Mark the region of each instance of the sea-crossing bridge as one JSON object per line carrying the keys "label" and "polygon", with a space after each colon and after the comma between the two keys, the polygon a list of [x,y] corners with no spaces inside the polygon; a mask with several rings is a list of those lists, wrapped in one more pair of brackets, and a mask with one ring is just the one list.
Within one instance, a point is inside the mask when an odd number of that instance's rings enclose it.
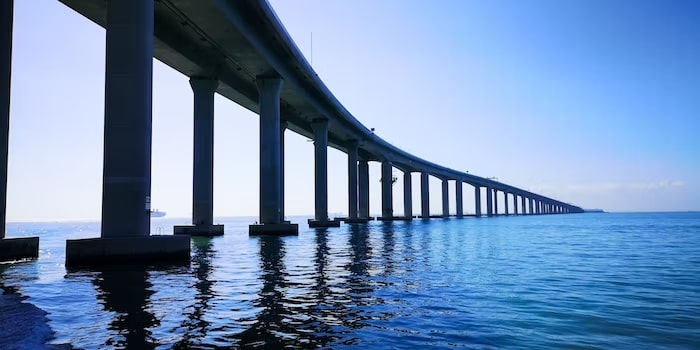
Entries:
{"label": "sea-crossing bridge", "polygon": [[[430,218],[429,195],[429,177],[442,180],[442,217],[449,216],[449,181],[455,182],[456,216],[463,217],[463,184],[474,186],[475,216],[494,216],[498,211],[497,193],[502,193],[505,214],[558,214],[583,212],[580,207],[496,181],[448,168],[410,154],[380,138],[356,119],[334,96],[316,74],[265,0],[59,0],[67,6],[106,29],[103,185],[101,231],[99,238],[66,241],[66,262],[67,266],[127,260],[189,259],[191,235],[223,235],[223,225],[213,225],[214,93],[219,94],[258,114],[260,124],[260,211],[258,223],[250,226],[248,234],[298,234],[298,224],[284,220],[284,133],[289,130],[313,139],[315,160],[315,215],[307,224],[312,227],[335,227],[342,222],[362,224],[371,219],[369,209],[369,162],[381,162],[381,221],[413,219],[411,173],[421,173],[420,218]],[[150,236],[150,218],[153,57],[189,77],[194,99],[194,117],[193,206],[192,225],[175,227],[173,236]],[[0,179],[2,207],[0,237],[0,260],[37,256],[39,237],[5,239],[5,219],[13,15],[13,0],[0,1],[0,153],[3,169]],[[327,147],[333,147],[348,155],[348,217],[340,219],[328,217]],[[404,173],[404,216],[394,216],[392,190],[394,167]]]}

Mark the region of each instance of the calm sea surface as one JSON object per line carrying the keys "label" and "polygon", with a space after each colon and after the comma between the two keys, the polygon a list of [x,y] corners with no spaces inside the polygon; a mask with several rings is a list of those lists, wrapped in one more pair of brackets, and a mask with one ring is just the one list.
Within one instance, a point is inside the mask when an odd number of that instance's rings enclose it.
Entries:
{"label": "calm sea surface", "polygon": [[[99,236],[99,223],[36,223],[8,224],[8,237],[41,236],[40,257],[36,261],[0,265],[0,349],[57,347],[159,349],[216,347],[409,349],[431,347],[530,349],[555,348],[646,349],[653,348],[700,349],[700,213],[606,213],[477,219],[473,218],[349,225],[327,230],[301,229],[298,237],[270,238],[248,238],[247,226],[254,218],[219,219],[226,227],[226,236],[210,239],[193,238],[191,264],[184,266],[127,266],[116,269],[66,271],[64,264],[65,239]],[[173,224],[187,223],[184,219],[153,219],[153,233],[171,234]]]}

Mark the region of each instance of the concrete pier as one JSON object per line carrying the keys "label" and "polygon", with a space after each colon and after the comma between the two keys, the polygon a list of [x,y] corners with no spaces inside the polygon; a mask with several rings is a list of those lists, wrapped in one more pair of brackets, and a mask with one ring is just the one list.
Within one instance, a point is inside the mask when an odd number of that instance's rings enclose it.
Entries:
{"label": "concrete pier", "polygon": [[504,198],[504,215],[509,215],[509,203],[508,192],[503,192]]}
{"label": "concrete pier", "polygon": [[498,191],[495,189],[493,189],[493,215],[498,215]]}
{"label": "concrete pier", "polygon": [[392,169],[393,169],[391,160],[386,159],[381,162],[381,181],[382,215],[382,219],[389,219],[393,218],[393,194],[392,187],[394,182],[393,179]]}
{"label": "concrete pier", "polygon": [[442,216],[446,218],[449,217],[449,184],[448,179],[443,179],[442,182],[442,189]]}
{"label": "concrete pier", "polygon": [[213,225],[213,173],[214,151],[214,94],[219,84],[218,80],[210,78],[197,78],[189,80],[194,96],[194,129],[193,172],[192,225],[180,226],[173,226],[174,234],[185,234],[199,236],[216,236],[224,234],[224,225]]}
{"label": "concrete pier", "polygon": [[457,180],[456,182],[455,180],[456,196],[456,215],[459,219],[460,218],[464,216],[463,209],[463,184],[461,181]]}
{"label": "concrete pier", "polygon": [[9,134],[10,105],[11,89],[13,17],[13,0],[0,1],[0,161],[2,165],[0,173],[0,261],[8,261],[26,258],[36,258],[38,255],[39,237],[6,239],[6,210]]}
{"label": "concrete pier", "polygon": [[516,193],[513,193],[513,213],[514,215],[518,215],[519,211],[518,206],[518,197]]}
{"label": "concrete pier", "polygon": [[358,182],[359,186],[358,190],[359,208],[359,218],[370,220],[369,211],[370,198],[369,197],[369,165],[367,160],[360,160],[358,163]]}
{"label": "concrete pier", "polygon": [[280,120],[280,165],[281,169],[280,174],[280,205],[280,221],[284,223],[288,221],[285,220],[285,170],[285,133],[288,126],[288,122],[284,120]]}
{"label": "concrete pier", "polygon": [[104,145],[101,237],[92,239],[68,240],[66,247],[66,266],[86,265],[140,261],[161,261],[170,260],[188,261],[190,252],[190,236],[170,236],[150,237],[151,144],[152,122],[152,80],[154,1],[107,1]]}
{"label": "concrete pier", "polygon": [[494,192],[491,188],[487,187],[486,186],[486,191],[487,199],[486,197],[487,207],[487,216],[490,217],[494,215],[493,208],[493,192]]}
{"label": "concrete pier", "polygon": [[282,209],[281,183],[282,179],[281,146],[280,94],[283,80],[275,73],[256,76],[260,115],[260,220],[258,224],[249,225],[249,235],[298,235],[298,225],[285,222],[281,219]]}
{"label": "concrete pier", "polygon": [[366,223],[368,218],[361,218],[358,214],[359,201],[358,200],[359,196],[358,175],[358,154],[359,142],[356,140],[349,140],[347,143],[348,167],[348,199],[349,217],[344,220],[347,223]]}
{"label": "concrete pier", "polygon": [[412,177],[410,171],[405,171],[403,176],[404,196],[404,216],[409,219],[412,219],[413,215],[412,206]]}
{"label": "concrete pier", "polygon": [[426,172],[422,172],[421,175],[421,218],[430,218],[430,209],[429,188],[429,174]]}
{"label": "concrete pier", "polygon": [[477,186],[474,186],[475,198],[475,215],[476,217],[480,217],[482,216],[481,207],[481,187]]}
{"label": "concrete pier", "polygon": [[313,119],[311,124],[314,134],[314,153],[315,165],[314,169],[315,187],[315,215],[314,219],[308,221],[309,227],[340,227],[340,220],[330,220],[328,216],[328,187],[327,172],[328,128],[328,119],[324,118]]}

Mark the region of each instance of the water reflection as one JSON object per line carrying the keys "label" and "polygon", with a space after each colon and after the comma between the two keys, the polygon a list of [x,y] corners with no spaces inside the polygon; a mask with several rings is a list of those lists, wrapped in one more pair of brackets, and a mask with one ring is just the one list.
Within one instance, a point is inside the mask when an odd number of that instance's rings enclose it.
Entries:
{"label": "water reflection", "polygon": [[251,327],[235,336],[243,347],[255,348],[259,347],[272,348],[280,348],[286,343],[285,339],[293,338],[294,328],[284,321],[288,311],[283,307],[285,296],[283,292],[285,285],[285,277],[286,273],[283,261],[285,254],[283,237],[261,236],[259,240],[261,264],[261,273],[262,287],[254,304],[255,307],[261,308],[256,321]]}
{"label": "water reflection", "polygon": [[111,332],[107,336],[103,346],[117,348],[142,349],[154,349],[157,342],[153,339],[151,329],[159,325],[159,321],[150,310],[150,298],[154,293],[153,286],[149,279],[147,266],[133,266],[107,267],[99,270],[93,282],[97,290],[97,297],[101,302],[105,311],[113,312],[114,316],[108,328]]}
{"label": "water reflection", "polygon": [[213,289],[214,282],[209,279],[213,271],[212,264],[212,260],[216,253],[212,248],[213,243],[212,238],[206,237],[192,237],[192,262],[193,266],[192,273],[195,280],[193,287],[196,291],[192,305],[186,309],[191,311],[185,313],[185,320],[180,328],[184,328],[183,338],[172,347],[176,349],[186,349],[191,348],[197,343],[206,337],[211,325],[205,318],[206,313],[210,308],[210,301],[217,296]]}

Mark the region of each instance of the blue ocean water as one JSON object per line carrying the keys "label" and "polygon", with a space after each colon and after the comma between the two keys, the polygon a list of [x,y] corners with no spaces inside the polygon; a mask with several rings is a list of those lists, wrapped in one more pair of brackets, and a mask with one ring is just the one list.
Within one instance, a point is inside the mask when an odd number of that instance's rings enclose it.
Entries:
{"label": "blue ocean water", "polygon": [[[419,220],[389,223],[373,222],[368,225],[346,225],[331,230],[300,228],[299,237],[247,237],[247,227],[255,218],[222,218],[218,221],[226,225],[225,237],[193,239],[191,264],[180,266],[135,266],[69,271],[64,268],[65,239],[99,236],[99,223],[35,223],[8,224],[8,237],[39,235],[41,239],[39,260],[0,266],[0,286],[5,291],[0,300],[0,349],[43,347],[43,342],[87,349],[120,348],[149,349],[234,347],[249,348],[335,348],[408,349],[421,348],[532,349],[539,348],[634,349],[653,348],[676,349],[700,349],[700,213],[599,213],[591,214]],[[187,219],[153,219],[153,233],[170,234],[174,224],[186,223]]]}

